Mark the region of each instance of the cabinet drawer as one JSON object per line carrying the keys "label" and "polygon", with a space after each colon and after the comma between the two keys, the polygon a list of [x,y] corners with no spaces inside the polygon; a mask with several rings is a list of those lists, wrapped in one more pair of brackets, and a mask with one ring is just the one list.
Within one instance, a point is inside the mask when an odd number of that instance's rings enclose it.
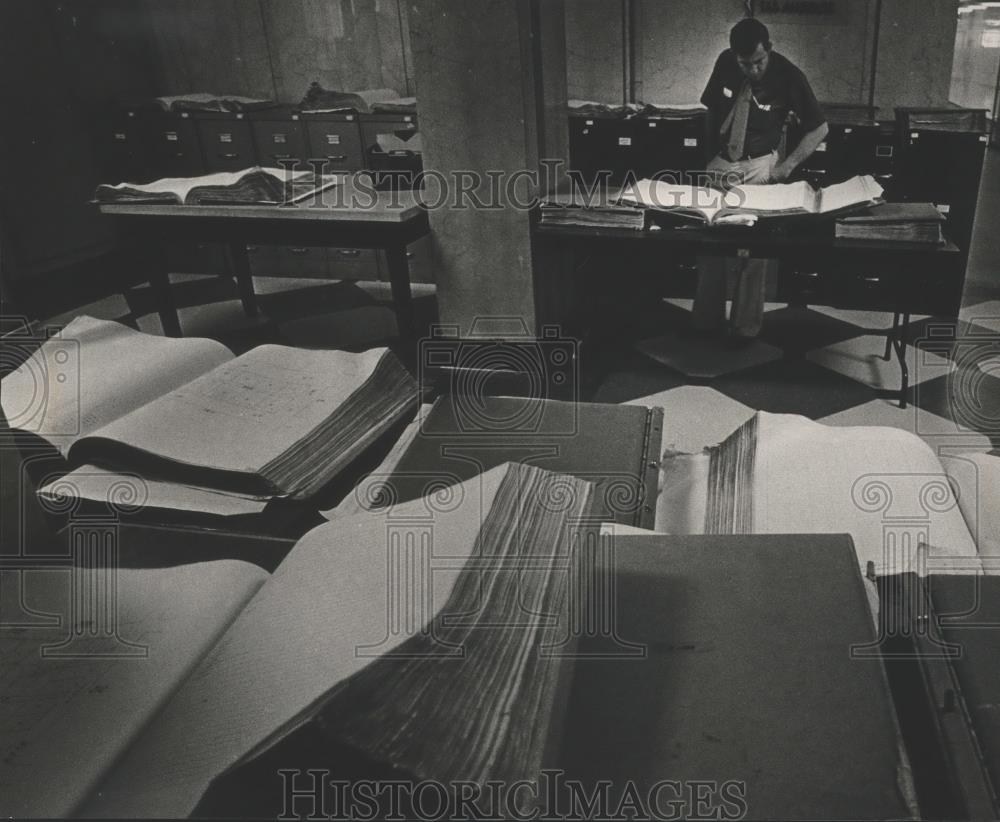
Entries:
{"label": "cabinet drawer", "polygon": [[332,248],[328,249],[330,277],[336,279],[375,281],[379,279],[379,268],[375,250],[369,249],[341,248]]}
{"label": "cabinet drawer", "polygon": [[254,121],[253,128],[259,161],[263,166],[277,166],[283,161],[298,160],[304,169],[308,154],[304,129],[300,120],[293,119]]}
{"label": "cabinet drawer", "polygon": [[183,176],[195,176],[205,173],[205,169],[199,139],[195,122],[188,117],[182,115],[175,117],[153,117],[148,121],[145,134],[151,168],[150,173],[152,178]]}
{"label": "cabinet drawer", "polygon": [[228,171],[238,171],[257,165],[250,124],[244,120],[230,119],[202,119],[197,122],[206,168],[209,172]]}
{"label": "cabinet drawer", "polygon": [[209,243],[195,243],[170,244],[167,250],[168,271],[179,273],[198,273],[221,274],[227,271],[225,253],[220,245]]}
{"label": "cabinet drawer", "polygon": [[309,158],[323,159],[327,161],[327,173],[339,172],[353,172],[363,169],[363,154],[360,127],[356,121],[330,121],[324,120],[312,121],[305,121],[305,129],[308,141]]}
{"label": "cabinet drawer", "polygon": [[275,276],[278,268],[278,261],[277,248],[273,246],[249,245],[246,247],[252,276]]}
{"label": "cabinet drawer", "polygon": [[277,246],[276,250],[276,275],[312,278],[327,278],[329,274],[326,249],[321,247],[301,246]]}

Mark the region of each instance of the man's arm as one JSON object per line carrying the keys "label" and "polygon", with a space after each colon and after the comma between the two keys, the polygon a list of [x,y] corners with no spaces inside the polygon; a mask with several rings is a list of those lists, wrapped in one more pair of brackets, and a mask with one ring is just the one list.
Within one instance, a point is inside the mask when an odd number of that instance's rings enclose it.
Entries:
{"label": "man's arm", "polygon": [[805,134],[793,151],[789,153],[785,160],[775,166],[772,172],[772,179],[776,182],[782,182],[790,177],[797,167],[810,157],[827,136],[829,131],[828,123],[822,122],[819,126]]}

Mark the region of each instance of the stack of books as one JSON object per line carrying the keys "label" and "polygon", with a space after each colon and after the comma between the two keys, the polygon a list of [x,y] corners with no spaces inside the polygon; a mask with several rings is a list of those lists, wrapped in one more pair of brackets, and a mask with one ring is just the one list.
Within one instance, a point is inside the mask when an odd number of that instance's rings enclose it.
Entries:
{"label": "stack of books", "polygon": [[932,203],[883,203],[858,214],[838,219],[836,223],[835,236],[842,239],[916,243],[935,245],[944,242],[942,226],[946,219]]}
{"label": "stack of books", "polygon": [[588,198],[581,192],[553,195],[542,201],[540,209],[540,225],[558,225],[581,226],[643,230],[646,226],[646,218],[645,209],[636,204],[627,202],[615,202],[615,198],[598,194]]}

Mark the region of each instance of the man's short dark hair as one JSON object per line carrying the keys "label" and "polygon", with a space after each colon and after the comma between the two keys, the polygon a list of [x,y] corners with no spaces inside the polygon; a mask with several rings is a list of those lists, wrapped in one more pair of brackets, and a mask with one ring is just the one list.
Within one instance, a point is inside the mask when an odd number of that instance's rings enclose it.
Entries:
{"label": "man's short dark hair", "polygon": [[771,46],[768,28],[756,18],[744,18],[733,27],[730,34],[730,44],[733,51],[740,56],[746,56],[752,54],[760,43],[765,49],[769,50]]}

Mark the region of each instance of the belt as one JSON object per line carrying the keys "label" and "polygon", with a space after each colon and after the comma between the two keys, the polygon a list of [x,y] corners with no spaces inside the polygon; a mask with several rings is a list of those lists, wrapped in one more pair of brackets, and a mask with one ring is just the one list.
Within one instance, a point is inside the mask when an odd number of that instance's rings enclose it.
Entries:
{"label": "belt", "polygon": [[743,162],[750,161],[763,158],[772,155],[774,150],[772,150],[760,154],[754,155],[745,155],[738,160],[727,160],[730,162]]}

